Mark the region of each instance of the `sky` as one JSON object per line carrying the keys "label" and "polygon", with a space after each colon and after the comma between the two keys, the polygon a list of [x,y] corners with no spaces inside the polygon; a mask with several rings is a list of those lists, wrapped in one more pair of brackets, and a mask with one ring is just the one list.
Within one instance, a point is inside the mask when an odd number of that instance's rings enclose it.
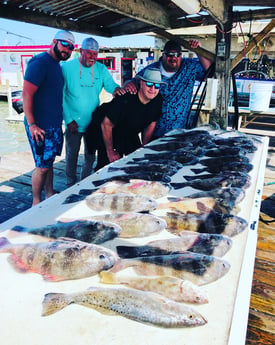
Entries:
{"label": "sky", "polygon": [[[13,45],[50,45],[55,34],[59,29],[17,21],[0,18],[0,46]],[[100,46],[113,47],[154,47],[154,38],[146,35],[140,35],[122,36],[110,38],[102,37],[92,35],[98,42]],[[90,35],[84,34],[73,32],[77,44],[81,45],[81,41]]]}

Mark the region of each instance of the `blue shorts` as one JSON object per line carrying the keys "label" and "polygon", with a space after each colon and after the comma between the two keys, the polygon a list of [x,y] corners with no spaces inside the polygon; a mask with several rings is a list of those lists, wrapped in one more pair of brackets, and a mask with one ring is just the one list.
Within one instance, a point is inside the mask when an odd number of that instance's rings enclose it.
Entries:
{"label": "blue shorts", "polygon": [[45,130],[45,134],[44,138],[45,142],[44,147],[44,152],[42,156],[36,155],[35,148],[35,144],[33,138],[32,140],[32,135],[27,124],[25,122],[25,127],[27,135],[35,162],[35,166],[38,168],[51,168],[57,155],[61,155],[63,144],[63,135],[62,128],[52,128]]}

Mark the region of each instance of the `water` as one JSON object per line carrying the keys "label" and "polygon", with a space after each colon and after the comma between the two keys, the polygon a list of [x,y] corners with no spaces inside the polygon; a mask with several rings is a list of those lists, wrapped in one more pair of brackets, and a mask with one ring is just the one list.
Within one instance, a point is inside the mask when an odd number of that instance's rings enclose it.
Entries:
{"label": "water", "polygon": [[9,116],[9,110],[7,101],[0,100],[0,156],[11,153],[18,152],[26,151],[30,150],[29,144],[26,135],[24,125],[22,121],[14,122],[10,122],[5,119]]}

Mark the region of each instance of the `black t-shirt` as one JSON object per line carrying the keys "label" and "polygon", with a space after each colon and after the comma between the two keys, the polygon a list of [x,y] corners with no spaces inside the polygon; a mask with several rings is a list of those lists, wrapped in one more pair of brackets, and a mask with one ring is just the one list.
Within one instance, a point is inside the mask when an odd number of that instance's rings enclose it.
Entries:
{"label": "black t-shirt", "polygon": [[162,114],[162,96],[159,94],[147,104],[142,104],[139,99],[137,94],[132,94],[128,93],[124,95],[115,97],[110,103],[106,115],[114,125],[113,132],[113,145],[119,152],[123,152],[125,154],[129,154],[141,146],[139,135],[150,123],[158,120]]}

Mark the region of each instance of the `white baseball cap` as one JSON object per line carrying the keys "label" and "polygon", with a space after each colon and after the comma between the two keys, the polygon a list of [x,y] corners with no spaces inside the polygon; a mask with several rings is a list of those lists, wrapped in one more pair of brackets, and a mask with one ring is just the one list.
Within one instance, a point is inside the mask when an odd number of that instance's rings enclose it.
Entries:
{"label": "white baseball cap", "polygon": [[81,48],[84,49],[88,50],[97,51],[97,52],[99,51],[99,47],[98,43],[94,38],[90,37],[85,39],[84,39],[82,43]]}
{"label": "white baseball cap", "polygon": [[68,31],[64,30],[61,30],[57,32],[54,38],[57,40],[64,40],[74,45],[75,43],[75,39],[72,33]]}

